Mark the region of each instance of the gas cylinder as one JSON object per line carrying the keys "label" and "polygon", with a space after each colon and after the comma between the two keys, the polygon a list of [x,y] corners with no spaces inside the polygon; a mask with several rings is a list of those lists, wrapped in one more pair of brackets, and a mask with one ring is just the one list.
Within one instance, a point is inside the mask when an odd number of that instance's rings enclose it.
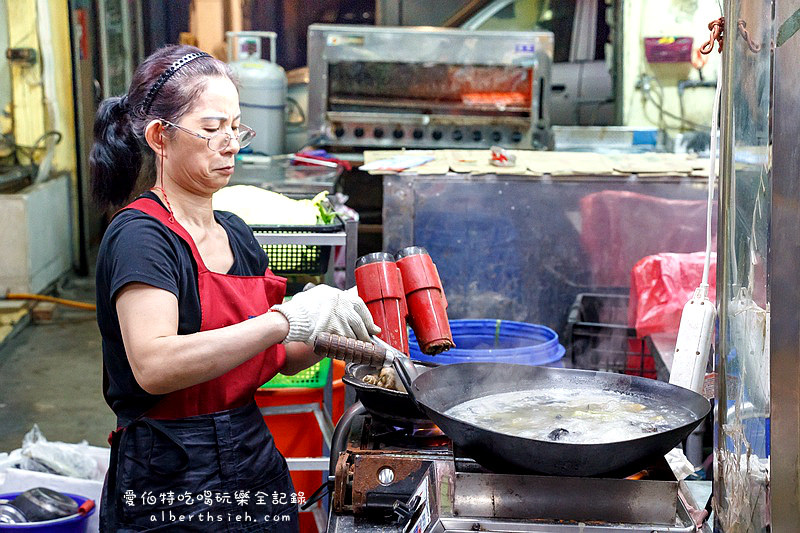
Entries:
{"label": "gas cylinder", "polygon": [[[228,51],[228,62],[238,77],[240,85],[239,90],[240,107],[242,113],[241,122],[255,130],[256,135],[248,148],[254,153],[266,155],[284,154],[287,87],[287,78],[284,70],[276,62],[276,36],[275,32],[250,31],[226,32]],[[270,61],[264,60],[261,55],[261,38],[269,39]]]}

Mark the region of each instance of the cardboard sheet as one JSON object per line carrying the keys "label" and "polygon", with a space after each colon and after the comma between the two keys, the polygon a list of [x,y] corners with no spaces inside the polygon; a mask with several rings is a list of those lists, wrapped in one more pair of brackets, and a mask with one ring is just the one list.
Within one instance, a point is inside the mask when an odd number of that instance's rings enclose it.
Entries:
{"label": "cardboard sheet", "polygon": [[[634,154],[602,154],[587,152],[567,152],[520,150],[511,150],[510,153],[516,156],[516,165],[509,167],[499,167],[490,164],[490,150],[398,150],[364,151],[365,164],[401,154],[433,155],[434,160],[402,172],[420,175],[440,175],[450,172],[479,175],[486,174],[535,176],[549,175],[554,176],[624,176],[636,174],[642,177],[675,176],[707,177],[708,160],[683,154],[656,153]],[[374,175],[394,173],[385,171],[369,171]]]}
{"label": "cardboard sheet", "polygon": [[613,175],[614,166],[606,155],[586,152],[562,152],[528,151],[526,157],[528,170],[535,175],[549,174],[553,176],[572,175]]}

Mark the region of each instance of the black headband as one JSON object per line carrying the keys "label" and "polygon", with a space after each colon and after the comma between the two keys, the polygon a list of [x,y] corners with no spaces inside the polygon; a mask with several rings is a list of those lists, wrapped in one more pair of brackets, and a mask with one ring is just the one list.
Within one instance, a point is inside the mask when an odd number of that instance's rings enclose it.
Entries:
{"label": "black headband", "polygon": [[148,113],[155,97],[160,89],[168,80],[175,73],[181,68],[193,60],[203,57],[211,57],[210,54],[203,52],[194,52],[185,55],[174,62],[162,73],[148,92],[144,100],[142,107],[144,114]]}

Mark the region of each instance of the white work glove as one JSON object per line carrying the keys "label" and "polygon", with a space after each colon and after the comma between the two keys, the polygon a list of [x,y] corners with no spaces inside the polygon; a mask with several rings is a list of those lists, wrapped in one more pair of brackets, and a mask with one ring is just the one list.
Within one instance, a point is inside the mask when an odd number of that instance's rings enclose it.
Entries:
{"label": "white work glove", "polygon": [[282,304],[272,306],[271,310],[281,312],[289,323],[289,332],[283,343],[299,341],[312,345],[318,334],[324,332],[358,339],[366,342],[370,342],[370,335],[377,335],[381,330],[375,323],[365,303],[358,296],[355,288],[345,291],[325,285],[318,285],[297,294],[289,301]]}

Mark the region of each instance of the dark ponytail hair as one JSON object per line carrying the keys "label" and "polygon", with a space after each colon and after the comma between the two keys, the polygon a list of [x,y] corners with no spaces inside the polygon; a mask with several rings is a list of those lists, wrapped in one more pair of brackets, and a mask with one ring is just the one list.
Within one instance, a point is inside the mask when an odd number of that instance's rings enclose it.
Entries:
{"label": "dark ponytail hair", "polygon": [[195,47],[184,45],[171,45],[158,50],[143,61],[134,74],[127,95],[120,97],[112,97],[101,102],[96,115],[94,130],[94,142],[89,155],[92,194],[95,201],[101,208],[122,206],[136,193],[153,185],[155,180],[155,168],[154,153],[144,139],[144,130],[152,120],[160,118],[177,123],[182,116],[191,110],[193,104],[205,88],[208,77],[226,77],[236,84],[237,80],[228,65],[210,56],[199,57],[181,66],[157,91],[150,101],[146,102],[147,95],[162,74],[175,62],[188,54],[202,52]]}
{"label": "dark ponytail hair", "polygon": [[96,202],[103,208],[113,205],[120,205],[128,199],[136,187],[139,170],[142,165],[142,149],[132,127],[132,122],[127,115],[126,97],[112,97],[101,102],[97,112],[94,128],[94,136],[95,140],[90,152],[89,161],[91,171],[92,193]]}

